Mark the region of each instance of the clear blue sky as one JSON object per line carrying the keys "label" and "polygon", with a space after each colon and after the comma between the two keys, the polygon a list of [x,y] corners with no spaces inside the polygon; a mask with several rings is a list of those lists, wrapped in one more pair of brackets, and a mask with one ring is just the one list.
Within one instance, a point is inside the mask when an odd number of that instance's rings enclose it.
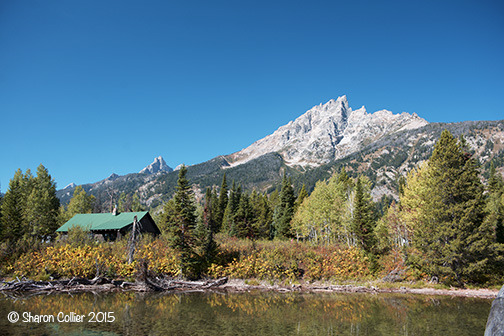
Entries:
{"label": "clear blue sky", "polygon": [[191,165],[240,150],[302,114],[312,106],[346,94],[352,108],[366,107],[369,113],[383,108],[395,112],[415,112],[430,122],[449,122],[504,119],[504,3],[496,0],[460,1],[217,1],[0,0],[0,180],[3,193],[17,168],[35,170],[40,163],[46,166],[60,188],[71,182],[79,184],[98,181],[113,173],[122,174],[137,172],[161,154],[172,168],[181,163]]}

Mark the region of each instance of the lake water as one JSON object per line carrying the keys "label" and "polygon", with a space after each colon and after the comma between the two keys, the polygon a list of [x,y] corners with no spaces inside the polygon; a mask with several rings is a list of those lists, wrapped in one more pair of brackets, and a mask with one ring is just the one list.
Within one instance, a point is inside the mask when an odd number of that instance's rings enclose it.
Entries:
{"label": "lake water", "polygon": [[[96,294],[92,293],[8,296],[0,294],[0,335],[214,335],[434,335],[483,335],[492,300],[472,298],[392,294],[354,294],[266,293],[262,292],[248,293],[166,293],[160,294],[146,293],[120,292],[118,293]],[[14,323],[9,322],[17,317],[18,321]]]}

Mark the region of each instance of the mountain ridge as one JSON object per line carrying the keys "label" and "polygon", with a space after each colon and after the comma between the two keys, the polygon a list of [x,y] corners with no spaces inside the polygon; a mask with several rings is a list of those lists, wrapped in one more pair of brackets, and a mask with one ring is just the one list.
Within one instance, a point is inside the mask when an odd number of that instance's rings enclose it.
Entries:
{"label": "mountain ridge", "polygon": [[[496,121],[471,121],[456,123],[429,123],[415,114],[406,113],[394,114],[386,109],[367,114],[364,107],[353,111],[349,106],[345,95],[336,99],[314,107],[287,124],[280,127],[273,133],[255,142],[241,151],[226,155],[221,155],[207,161],[188,167],[187,176],[200,196],[206,187],[219,187],[225,172],[229,182],[234,180],[248,190],[255,189],[261,192],[270,192],[278,187],[284,173],[292,177],[296,189],[305,183],[308,190],[312,189],[317,181],[327,178],[342,167],[346,168],[350,176],[361,174],[368,176],[373,186],[372,193],[375,201],[386,195],[397,198],[398,192],[397,179],[430,157],[434,145],[442,130],[446,128],[456,136],[464,135],[472,152],[481,164],[483,175],[487,172],[490,160],[494,160],[500,172],[504,172],[504,120]],[[101,181],[83,185],[84,190],[96,196],[97,201],[108,206],[113,202],[112,198],[123,192],[127,194],[138,193],[143,204],[153,209],[172,197],[177,182],[178,172],[160,170],[155,173],[135,173],[119,176],[114,174]],[[315,129],[327,131],[325,124],[317,124],[317,113],[328,113],[331,123],[326,137],[310,135],[307,140],[325,139],[330,156],[313,157],[313,164],[297,164],[297,161],[288,159],[303,152],[294,146],[296,138],[294,130],[306,134]],[[255,144],[269,141],[276,132],[278,137],[286,140],[272,150],[266,146],[262,152],[253,147]],[[58,196],[64,205],[71,198],[73,187],[58,191]],[[345,149],[336,146],[349,143],[355,147]],[[306,123],[295,123],[301,117]],[[293,148],[285,147],[285,143],[289,142]],[[340,156],[335,160],[337,149]],[[304,151],[310,146],[305,144]],[[357,139],[356,146],[352,139]]]}
{"label": "mountain ridge", "polygon": [[304,166],[315,167],[339,159],[360,149],[366,141],[375,141],[384,135],[406,129],[413,129],[421,127],[429,123],[417,115],[404,112],[400,114],[395,114],[385,109],[368,114],[364,106],[354,111],[350,106],[345,94],[324,104],[316,105],[294,120],[280,127],[273,133],[257,141],[240,151],[226,156],[231,167],[241,164],[270,152],[279,152],[289,166]]}

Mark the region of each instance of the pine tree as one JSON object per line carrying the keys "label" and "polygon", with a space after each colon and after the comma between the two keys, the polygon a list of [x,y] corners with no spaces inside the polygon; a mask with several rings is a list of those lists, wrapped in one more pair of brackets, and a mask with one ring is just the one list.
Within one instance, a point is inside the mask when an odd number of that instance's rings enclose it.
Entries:
{"label": "pine tree", "polygon": [[355,190],[354,207],[352,223],[352,230],[357,240],[359,246],[369,253],[373,253],[376,243],[376,239],[374,231],[375,225],[375,220],[373,212],[373,205],[370,194],[364,191],[363,183],[361,176],[357,180]]}
{"label": "pine tree", "polygon": [[216,214],[217,232],[221,230],[223,223],[224,215],[228,202],[228,188],[226,178],[226,173],[224,173],[220,189],[219,197],[217,207],[218,205],[218,211]]}
{"label": "pine tree", "polygon": [[273,213],[269,201],[267,194],[260,194],[254,190],[250,197],[250,202],[252,206],[254,219],[253,222],[253,231],[256,238],[270,239],[270,233],[273,217]]}
{"label": "pine tree", "polygon": [[345,167],[341,167],[340,173],[338,175],[338,183],[344,184],[348,182],[349,182],[350,178],[347,173]]}
{"label": "pine tree", "polygon": [[28,229],[28,234],[34,238],[45,240],[54,235],[55,231],[58,227],[58,215],[60,203],[56,195],[56,185],[48,171],[42,164],[37,169],[37,175],[33,180],[31,190],[26,200],[26,204],[23,212],[24,222]]}
{"label": "pine tree", "polygon": [[248,194],[242,192],[239,203],[232,226],[231,235],[240,238],[248,238],[252,239],[256,238],[256,234],[254,231],[254,225],[255,221],[254,210],[251,204]]}
{"label": "pine tree", "polygon": [[196,265],[195,254],[193,249],[195,240],[194,231],[196,225],[195,202],[193,192],[189,182],[186,177],[187,169],[183,164],[179,172],[176,190],[173,199],[173,204],[174,212],[171,217],[172,222],[167,223],[171,238],[171,246],[180,253],[179,265],[180,269],[180,276],[186,278],[190,278],[199,276],[195,273]]}
{"label": "pine tree", "polygon": [[231,189],[229,193],[229,196],[223,218],[222,226],[221,230],[227,233],[227,234],[231,234],[234,223],[235,216],[238,209],[239,203],[241,196],[241,187],[237,187],[235,182],[233,180]]}
{"label": "pine tree", "polygon": [[487,223],[493,227],[495,231],[496,237],[496,241],[501,244],[504,243],[504,205],[502,201],[504,196],[504,183],[501,175],[497,173],[494,164],[492,160],[490,168],[490,173],[487,190],[488,192],[488,196],[486,200],[486,209],[488,214],[486,219]]}
{"label": "pine tree", "polygon": [[165,203],[164,202],[162,213],[160,214],[158,226],[162,234],[167,236],[170,237],[171,235],[171,228],[173,224],[176,220],[176,216],[177,216],[175,208],[175,203],[173,198],[172,198]]}
{"label": "pine tree", "polygon": [[446,129],[436,144],[432,155],[428,162],[427,173],[422,175],[419,181],[425,186],[425,191],[420,194],[422,207],[418,209],[419,219],[414,232],[414,244],[423,254],[422,259],[416,261],[426,273],[457,285],[462,285],[466,282],[480,282],[484,281],[483,277],[490,266],[497,250],[492,229],[484,220],[485,216],[483,192],[483,186],[479,178],[475,160],[463,151],[463,143],[459,143]]}
{"label": "pine tree", "polygon": [[207,189],[204,206],[203,213],[203,226],[204,230],[203,235],[204,239],[203,244],[204,249],[203,254],[204,266],[205,270],[208,266],[210,266],[214,259],[217,254],[218,249],[218,245],[214,239],[214,235],[217,231],[217,224],[214,212],[217,208],[212,205],[218,201],[215,195],[208,187]]}
{"label": "pine tree", "polygon": [[27,194],[30,192],[29,187],[30,186],[29,179],[32,178],[29,170],[25,176],[19,168],[15,173],[14,177],[10,180],[8,189],[3,199],[1,211],[2,213],[2,222],[3,226],[2,233],[2,240],[7,241],[13,244],[23,236],[26,231],[26,227],[24,227],[24,211],[26,204]]}
{"label": "pine tree", "polygon": [[280,203],[277,211],[274,218],[275,233],[275,237],[283,238],[287,238],[292,236],[291,227],[291,221],[294,215],[294,211],[295,197],[293,189],[291,180],[284,174],[282,182],[282,187],[280,193]]}

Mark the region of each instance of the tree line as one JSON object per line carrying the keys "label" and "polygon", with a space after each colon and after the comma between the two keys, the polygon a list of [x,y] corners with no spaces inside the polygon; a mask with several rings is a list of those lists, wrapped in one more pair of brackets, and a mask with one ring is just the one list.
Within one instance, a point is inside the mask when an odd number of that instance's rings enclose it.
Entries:
{"label": "tree line", "polygon": [[[461,286],[467,283],[482,283],[502,280],[504,261],[504,184],[501,176],[492,165],[487,187],[482,183],[478,170],[478,163],[469,153],[463,137],[457,139],[446,129],[441,135],[429,160],[418,168],[413,170],[400,183],[399,200],[385,209],[382,217],[370,194],[371,183],[365,176],[350,178],[344,168],[327,180],[319,181],[310,195],[302,188],[296,197],[290,179],[284,175],[281,188],[268,195],[256,191],[246,192],[234,182],[229,190],[225,174],[220,188],[207,189],[202,216],[194,215],[197,211],[189,184],[185,181],[185,187],[178,186],[174,198],[165,204],[160,223],[164,231],[170,233],[178,241],[172,246],[190,251],[190,238],[200,225],[208,238],[219,232],[233,237],[253,239],[292,239],[309,241],[314,244],[337,245],[360,248],[366,253],[375,269],[380,267],[379,260],[392,254],[400,256],[399,266],[416,269],[434,280]],[[184,178],[186,169],[181,169],[178,179]],[[185,196],[181,198],[181,191],[185,189]]]}
{"label": "tree line", "polygon": [[36,176],[33,176],[29,168],[24,174],[19,168],[15,173],[14,177],[10,180],[9,188],[1,200],[0,213],[0,240],[2,243],[2,249],[5,254],[9,254],[21,248],[28,249],[41,243],[49,241],[58,227],[58,220],[60,203],[56,195],[56,185],[48,171],[42,164],[37,169]]}
{"label": "tree line", "polygon": [[[440,137],[429,160],[399,180],[399,198],[388,206],[389,202],[374,203],[370,193],[372,185],[367,177],[358,175],[352,178],[344,168],[327,179],[318,181],[310,195],[304,185],[296,192],[289,177],[284,175],[280,186],[270,194],[246,190],[234,180],[229,188],[225,173],[220,187],[208,188],[202,201],[197,203],[185,166],[180,169],[174,197],[165,203],[156,222],[173,247],[179,252],[180,274],[186,277],[198,277],[211,264],[218,250],[215,234],[253,240],[259,239],[304,241],[317,245],[357,247],[366,253],[374,270],[384,267],[384,260],[394,256],[397,267],[415,269],[432,279],[456,285],[502,280],[504,266],[504,184],[501,176],[492,164],[487,185],[483,185],[478,169],[478,163],[470,154],[463,138],[458,139],[445,129]],[[28,170],[24,175],[19,169],[11,181],[0,208],[0,236],[4,246],[16,246],[17,241],[48,242],[58,227],[77,213],[88,213],[93,211],[94,196],[88,195],[81,187],[77,187],[67,207],[60,206],[55,194],[55,183],[41,164],[34,178]],[[119,211],[143,211],[137,195],[119,196]]]}

